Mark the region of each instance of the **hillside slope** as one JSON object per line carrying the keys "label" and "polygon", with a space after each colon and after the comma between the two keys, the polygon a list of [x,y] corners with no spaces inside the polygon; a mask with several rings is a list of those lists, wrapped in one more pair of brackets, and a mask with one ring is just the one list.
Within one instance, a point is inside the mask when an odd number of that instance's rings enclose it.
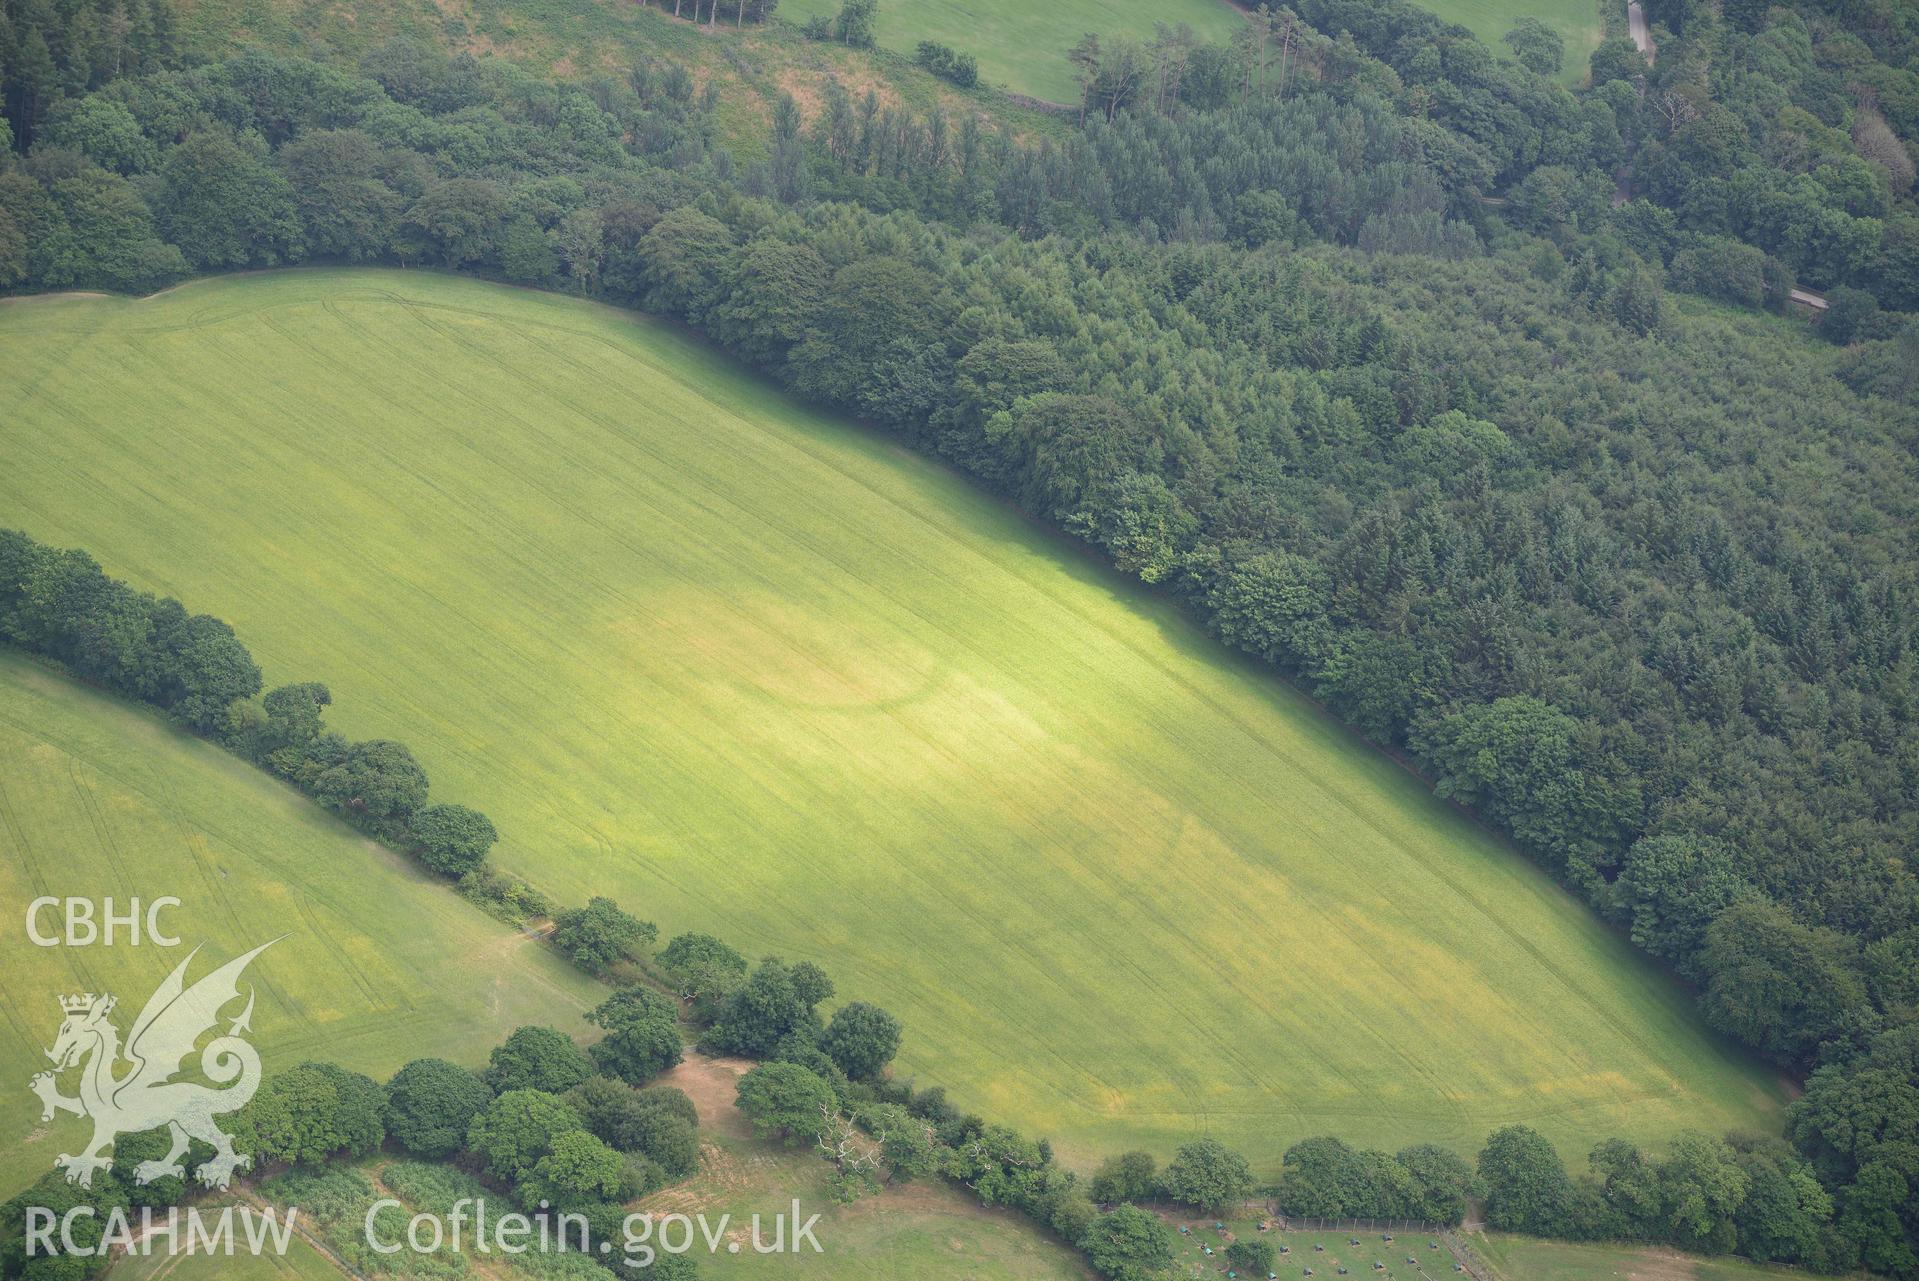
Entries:
{"label": "hillside slope", "polygon": [[[412,1058],[435,1053],[477,1066],[508,1029],[533,1022],[589,1033],[579,1016],[600,990],[570,966],[351,831],[309,801],[210,744],[183,735],[156,718],[0,650],[0,914],[8,924],[1,936],[0,1074],[10,1085],[0,1096],[0,1194],[12,1194],[85,1139],[88,1123],[68,1115],[40,1125],[40,1102],[25,1088],[60,1026],[59,996],[107,991],[119,998],[123,1032],[160,981],[198,945],[189,980],[246,949],[285,934],[247,970],[259,993],[252,1023],[267,1073],[318,1057],[383,1076]],[[116,911],[169,894],[182,901],[159,918],[181,946],[37,947],[24,933],[27,904],[41,895],[114,898]],[[58,910],[42,911],[42,932],[60,931]]]}
{"label": "hillside slope", "polygon": [[847,993],[895,1008],[908,1026],[902,1068],[948,1084],[961,1103],[1055,1138],[1070,1157],[1220,1133],[1272,1171],[1286,1143],[1322,1131],[1377,1145],[1436,1140],[1470,1149],[1497,1123],[1526,1119],[1575,1152],[1601,1137],[1774,1124],[1779,1084],[1702,1033],[1683,993],[1534,869],[1276,683],[1224,654],[1161,601],[1126,585],[956,479],[856,428],[807,411],[665,327],[605,308],[427,274],[370,271],[277,273],[199,283],[145,301],[45,299],[0,308],[0,449],[19,463],[0,478],[0,518],[47,542],[88,547],[112,573],[223,614],[277,681],[326,679],[344,733],[405,738],[444,793],[482,804],[502,829],[498,862],[571,899],[608,892],[671,932],[691,928],[826,963]]}

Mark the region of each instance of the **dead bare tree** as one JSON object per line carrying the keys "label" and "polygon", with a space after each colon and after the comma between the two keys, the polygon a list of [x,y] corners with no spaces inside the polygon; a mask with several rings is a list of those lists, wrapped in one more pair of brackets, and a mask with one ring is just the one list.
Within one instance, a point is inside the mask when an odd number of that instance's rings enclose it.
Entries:
{"label": "dead bare tree", "polygon": [[827,1104],[821,1104],[822,1124],[817,1136],[817,1147],[842,1175],[874,1174],[880,1168],[885,1131],[869,1136],[862,1132],[848,1116]]}
{"label": "dead bare tree", "polygon": [[1679,91],[1669,89],[1653,100],[1654,107],[1668,122],[1668,136],[1676,133],[1678,129],[1698,116],[1697,109],[1689,98]]}

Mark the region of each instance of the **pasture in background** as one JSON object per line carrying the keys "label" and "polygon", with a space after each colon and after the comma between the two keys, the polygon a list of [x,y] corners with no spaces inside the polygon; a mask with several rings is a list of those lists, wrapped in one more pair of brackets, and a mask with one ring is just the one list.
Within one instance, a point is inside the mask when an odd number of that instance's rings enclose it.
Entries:
{"label": "pasture in background", "polygon": [[[540,1022],[585,1035],[579,1016],[604,991],[557,955],[480,912],[441,882],[357,834],[312,802],[214,745],[186,735],[147,712],[90,690],[14,654],[0,653],[0,1001],[7,1014],[0,1030],[0,1200],[50,1168],[56,1152],[77,1150],[91,1123],[64,1113],[45,1126],[27,1079],[48,1066],[44,1053],[62,1021],[58,997],[77,992],[111,992],[121,1002],[115,1020],[123,1034],[162,979],[198,945],[188,981],[252,946],[287,934],[252,964],[242,982],[257,989],[253,1037],[269,1076],[313,1057],[384,1077],[412,1058],[436,1054],[477,1067],[507,1029]],[[180,946],[37,947],[24,933],[25,908],[38,895],[95,898],[180,898],[159,920]],[[42,933],[58,931],[57,912],[43,911]]]}

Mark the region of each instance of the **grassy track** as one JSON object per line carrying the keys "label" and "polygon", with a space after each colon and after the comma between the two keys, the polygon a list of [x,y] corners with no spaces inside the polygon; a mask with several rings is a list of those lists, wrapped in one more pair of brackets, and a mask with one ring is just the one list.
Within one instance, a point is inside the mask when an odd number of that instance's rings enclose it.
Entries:
{"label": "grassy track", "polygon": [[[253,1255],[242,1249],[232,1255],[204,1253],[173,1253],[169,1247],[156,1243],[152,1253],[122,1257],[111,1266],[107,1274],[111,1281],[344,1281],[348,1274],[306,1239],[296,1233],[284,1255],[269,1254]],[[201,1202],[201,1213],[215,1216],[224,1202]],[[234,1232],[241,1231],[236,1221]]]}
{"label": "grassy track", "polygon": [[[195,945],[206,944],[189,975],[279,934],[289,935],[250,967],[259,994],[254,1023],[268,1073],[317,1056],[381,1074],[420,1054],[442,1054],[476,1065],[513,1025],[538,1021],[585,1032],[577,1017],[596,989],[565,964],[336,823],[308,801],[207,743],[182,736],[158,720],[0,651],[0,1012],[0,1136],[0,1196],[11,1194],[85,1139],[87,1124],[68,1115],[42,1127],[37,1099],[24,1088],[60,1024],[60,994],[108,991],[120,998],[123,1032],[157,984]],[[35,896],[72,894],[94,898],[175,895],[183,904],[161,918],[182,946],[40,947],[30,944],[23,929],[26,906]],[[57,914],[48,913],[41,929],[58,931]]]}
{"label": "grassy track", "polygon": [[149,300],[43,299],[0,306],[0,523],[95,552],[111,572],[229,617],[275,681],[328,680],[342,731],[409,740],[443,798],[482,805],[504,833],[496,858],[573,901],[605,891],[674,932],[692,927],[826,964],[848,992],[895,1008],[909,1029],[902,1067],[947,1083],[964,1104],[1053,1136],[1070,1157],[1218,1133],[1272,1171],[1286,1143],[1322,1131],[1377,1145],[1430,1139],[1472,1149],[1500,1122],[1531,1121],[1576,1155],[1600,1137],[1775,1124],[1779,1083],[1702,1032],[1684,995],[1544,877],[1277,683],[1224,654],[1160,600],[1131,588],[958,480],[866,431],[805,410],[664,325],[561,298],[420,273],[314,271],[203,281]]}

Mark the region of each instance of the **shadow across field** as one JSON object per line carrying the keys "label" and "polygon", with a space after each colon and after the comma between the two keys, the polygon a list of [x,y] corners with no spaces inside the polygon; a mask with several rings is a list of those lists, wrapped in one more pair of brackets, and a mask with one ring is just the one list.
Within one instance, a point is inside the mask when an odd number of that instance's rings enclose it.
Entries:
{"label": "shadow across field", "polygon": [[571,901],[606,892],[661,924],[825,964],[846,996],[881,1002],[907,1023],[903,1069],[947,1085],[962,1105],[1053,1138],[1070,1160],[1219,1133],[1270,1172],[1287,1143],[1316,1132],[1387,1147],[1434,1140],[1472,1151],[1497,1124],[1528,1120],[1574,1152],[1616,1133],[1651,1143],[1679,1128],[1768,1127],[1783,1101],[1777,1080],[1704,1033],[1682,992],[1527,863],[1280,684],[1210,642],[1162,599],[1122,581],[972,487],[868,430],[809,410],[667,327],[605,307],[422,273],[310,271],[202,282],[148,301],[73,300],[0,310],[0,430],[23,464],[0,479],[0,507],[42,541],[88,547],[112,572],[229,617],[275,681],[324,678],[344,733],[409,741],[443,796],[480,805],[502,830],[498,861]]}

